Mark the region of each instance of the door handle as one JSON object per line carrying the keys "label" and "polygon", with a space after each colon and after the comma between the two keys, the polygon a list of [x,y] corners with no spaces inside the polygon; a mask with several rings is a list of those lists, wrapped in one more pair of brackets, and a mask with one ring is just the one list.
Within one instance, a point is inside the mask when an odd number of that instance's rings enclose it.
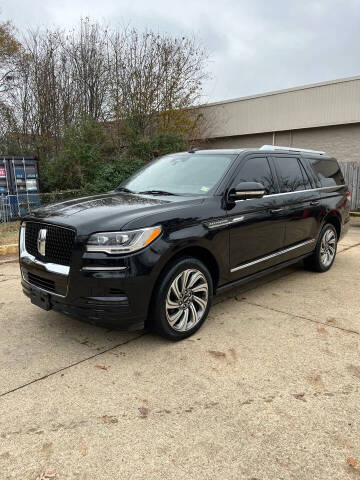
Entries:
{"label": "door handle", "polygon": [[316,201],[311,201],[310,204],[311,206],[315,206],[320,205],[320,201],[318,200]]}
{"label": "door handle", "polygon": [[279,208],[277,209],[271,209],[270,212],[271,214],[278,213],[284,210],[284,208]]}

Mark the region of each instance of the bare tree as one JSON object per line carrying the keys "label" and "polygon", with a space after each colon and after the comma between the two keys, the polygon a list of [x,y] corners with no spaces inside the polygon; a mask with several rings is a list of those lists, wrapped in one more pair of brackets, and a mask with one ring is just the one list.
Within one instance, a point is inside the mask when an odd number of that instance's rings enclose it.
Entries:
{"label": "bare tree", "polygon": [[113,33],[110,38],[110,61],[111,85],[110,98],[115,120],[130,119],[135,122],[141,133],[145,133],[152,129],[168,130],[178,123],[180,116],[187,124],[190,120],[189,109],[197,103],[201,96],[201,87],[206,76],[205,69],[206,53],[198,44],[195,38],[176,38],[151,32],[139,33],[136,29],[127,30]]}
{"label": "bare tree", "polygon": [[[40,153],[49,153],[58,151],[66,128],[84,117],[97,121],[111,123],[115,147],[120,148],[126,145],[127,128],[141,136],[150,136],[155,133],[171,131],[194,137],[194,131],[198,127],[200,115],[194,108],[200,100],[202,84],[206,76],[205,70],[206,54],[195,38],[177,37],[149,32],[139,32],[135,29],[111,30],[86,18],[72,31],[64,31],[59,29],[28,31],[21,44],[11,42],[10,36],[3,43],[3,55],[7,60],[12,73],[7,82],[7,88],[3,93],[3,108],[9,118],[8,127],[25,149],[30,145]],[[0,25],[0,62],[2,57],[1,30]],[[9,35],[9,25],[5,23],[4,30]]]}
{"label": "bare tree", "polygon": [[68,35],[63,40],[62,48],[63,52],[69,60],[69,66],[71,73],[72,82],[75,87],[76,97],[74,104],[77,115],[87,116],[95,120],[103,120],[107,118],[109,112],[108,95],[110,78],[109,65],[109,43],[108,32],[106,28],[102,28],[99,24],[90,22],[88,18],[81,21],[78,29],[75,29]]}

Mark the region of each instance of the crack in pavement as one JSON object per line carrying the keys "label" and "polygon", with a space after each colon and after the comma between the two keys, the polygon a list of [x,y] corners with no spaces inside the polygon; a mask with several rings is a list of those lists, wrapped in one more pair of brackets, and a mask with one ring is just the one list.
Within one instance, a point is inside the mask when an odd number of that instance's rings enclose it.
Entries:
{"label": "crack in pavement", "polygon": [[354,248],[360,246],[360,243],[356,243],[358,244],[354,244],[350,246],[349,246],[338,252],[339,254],[344,252],[352,248]]}
{"label": "crack in pavement", "polygon": [[135,337],[130,339],[124,342],[117,344],[102,351],[94,354],[88,357],[82,359],[78,361],[42,376],[34,379],[19,386],[7,391],[0,394],[0,398],[4,397],[21,389],[43,380],[55,375],[66,370],[90,360],[115,349],[122,346],[126,345],[142,337],[149,332],[144,332]]}
{"label": "crack in pavement", "polygon": [[254,302],[249,302],[248,300],[240,299],[239,299],[235,297],[235,299],[239,302],[243,302],[253,306],[256,306],[266,310],[275,311],[273,312],[284,314],[294,318],[298,318],[304,320],[314,323],[324,325],[324,326],[344,331],[344,332],[351,333],[358,335],[360,334],[358,331],[348,329],[328,323],[312,319],[311,318],[276,309],[272,307],[264,306]]}

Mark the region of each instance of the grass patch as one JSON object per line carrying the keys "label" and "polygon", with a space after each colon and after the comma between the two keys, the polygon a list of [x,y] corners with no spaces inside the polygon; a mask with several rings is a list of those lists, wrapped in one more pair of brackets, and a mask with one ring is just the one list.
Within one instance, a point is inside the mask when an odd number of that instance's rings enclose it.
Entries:
{"label": "grass patch", "polygon": [[17,244],[18,242],[19,231],[20,223],[19,221],[16,221],[12,222],[0,223],[0,245]]}

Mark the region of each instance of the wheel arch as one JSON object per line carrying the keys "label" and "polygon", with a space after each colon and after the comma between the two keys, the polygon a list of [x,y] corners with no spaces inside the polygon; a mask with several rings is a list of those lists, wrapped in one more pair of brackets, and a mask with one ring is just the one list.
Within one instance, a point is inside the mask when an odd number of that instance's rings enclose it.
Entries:
{"label": "wheel arch", "polygon": [[[197,246],[189,246],[185,247],[180,250],[173,253],[167,260],[160,270],[154,283],[151,295],[150,304],[151,309],[154,301],[156,290],[160,282],[163,277],[165,272],[170,265],[174,263],[178,260],[184,257],[193,257],[203,262],[208,269],[212,279],[213,285],[213,293],[215,293],[219,281],[220,275],[220,270],[219,265],[214,255],[210,250],[205,247],[196,245]],[[146,326],[148,326],[149,322],[150,315],[148,315],[146,322]]]}
{"label": "wheel arch", "polygon": [[323,226],[328,223],[332,224],[336,230],[337,236],[338,241],[341,235],[341,219],[340,219],[338,214],[334,212],[330,212],[325,218],[323,224]]}

